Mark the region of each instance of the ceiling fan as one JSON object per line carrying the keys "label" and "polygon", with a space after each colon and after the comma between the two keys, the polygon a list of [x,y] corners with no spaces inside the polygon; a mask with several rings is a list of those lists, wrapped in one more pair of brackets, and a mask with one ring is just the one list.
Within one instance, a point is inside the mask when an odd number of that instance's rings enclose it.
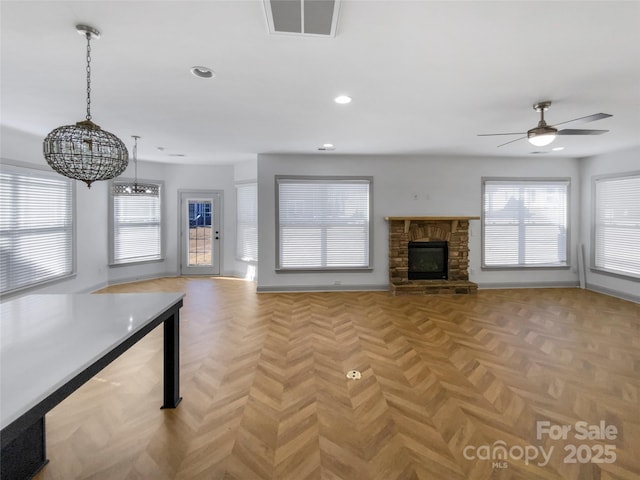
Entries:
{"label": "ceiling fan", "polygon": [[518,135],[524,135],[524,136],[499,145],[499,147],[527,138],[532,145],[541,147],[548,145],[554,141],[557,135],[599,135],[607,132],[610,130],[574,129],[556,129],[560,125],[578,121],[585,122],[590,122],[607,118],[613,116],[605,113],[598,113],[562,122],[549,126],[544,119],[544,112],[548,110],[551,105],[551,101],[543,101],[533,105],[533,109],[540,114],[540,120],[537,126],[525,132],[507,133],[479,134],[478,136]]}

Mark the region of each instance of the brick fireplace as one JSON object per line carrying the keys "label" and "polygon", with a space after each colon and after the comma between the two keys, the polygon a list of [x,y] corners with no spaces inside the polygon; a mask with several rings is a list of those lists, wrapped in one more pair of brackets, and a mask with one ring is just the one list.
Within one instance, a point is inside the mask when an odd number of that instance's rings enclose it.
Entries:
{"label": "brick fireplace", "polygon": [[[479,219],[479,217],[384,217],[389,223],[389,270],[390,290],[395,295],[459,294],[469,294],[477,292],[477,284],[469,281],[468,266],[469,245],[469,220]],[[448,248],[448,279],[426,280],[410,280],[408,272],[409,268],[408,258],[409,242],[432,242],[435,241],[446,241]]]}

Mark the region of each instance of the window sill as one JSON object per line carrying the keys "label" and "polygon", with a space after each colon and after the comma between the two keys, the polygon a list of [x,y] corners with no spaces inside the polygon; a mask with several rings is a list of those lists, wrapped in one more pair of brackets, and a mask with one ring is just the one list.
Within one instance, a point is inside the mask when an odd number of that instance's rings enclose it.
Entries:
{"label": "window sill", "polygon": [[258,261],[257,260],[235,257],[235,260],[249,264],[257,265],[258,263]]}
{"label": "window sill", "polygon": [[529,266],[525,265],[516,265],[512,266],[508,265],[498,266],[481,266],[481,271],[503,271],[518,270],[522,271],[529,270],[568,270],[572,266],[565,264],[563,265],[533,265]]}
{"label": "window sill", "polygon": [[74,270],[74,272],[65,275],[50,279],[40,282],[20,287],[0,293],[0,297],[3,301],[11,297],[19,296],[27,294],[31,292],[51,286],[58,283],[70,280],[76,278],[77,274]]}
{"label": "window sill", "polygon": [[110,268],[114,268],[130,266],[146,264],[163,262],[166,260],[163,258],[157,258],[159,259],[139,260],[127,262],[115,263],[111,263],[108,265]]}
{"label": "window sill", "polygon": [[590,271],[594,273],[605,275],[626,280],[631,281],[636,281],[636,282],[640,280],[640,275],[637,276],[629,273],[611,270],[608,270],[597,267],[590,267]]}
{"label": "window sill", "polygon": [[372,267],[356,267],[352,268],[310,268],[306,269],[300,268],[276,268],[275,270],[276,274],[285,273],[283,274],[294,273],[356,273],[360,272],[364,273],[368,273],[373,271]]}

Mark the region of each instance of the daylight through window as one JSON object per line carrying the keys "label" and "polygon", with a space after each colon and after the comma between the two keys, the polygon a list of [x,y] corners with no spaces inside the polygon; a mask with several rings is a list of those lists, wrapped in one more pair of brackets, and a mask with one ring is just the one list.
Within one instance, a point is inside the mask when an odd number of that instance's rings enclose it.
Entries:
{"label": "daylight through window", "polygon": [[372,179],[368,177],[347,178],[313,177],[277,177],[277,268],[281,270],[328,269],[370,269],[370,237],[371,191]]}
{"label": "daylight through window", "polygon": [[0,174],[0,292],[5,293],[65,277],[74,274],[74,195],[73,182],[53,172],[3,165]]}
{"label": "daylight through window", "polygon": [[636,277],[640,277],[640,174],[625,176],[598,178],[594,180],[595,186],[594,236],[593,234],[594,248],[593,267],[608,272]]}
{"label": "daylight through window", "polygon": [[568,233],[568,202],[569,180],[483,179],[483,267],[567,267]]}

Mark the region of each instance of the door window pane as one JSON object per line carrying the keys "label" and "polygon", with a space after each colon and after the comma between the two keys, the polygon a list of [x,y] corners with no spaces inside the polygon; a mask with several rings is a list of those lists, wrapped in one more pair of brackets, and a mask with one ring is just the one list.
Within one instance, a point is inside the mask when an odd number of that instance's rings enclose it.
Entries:
{"label": "door window pane", "polygon": [[212,202],[203,200],[189,200],[188,204],[189,212],[189,266],[207,266],[212,265]]}

